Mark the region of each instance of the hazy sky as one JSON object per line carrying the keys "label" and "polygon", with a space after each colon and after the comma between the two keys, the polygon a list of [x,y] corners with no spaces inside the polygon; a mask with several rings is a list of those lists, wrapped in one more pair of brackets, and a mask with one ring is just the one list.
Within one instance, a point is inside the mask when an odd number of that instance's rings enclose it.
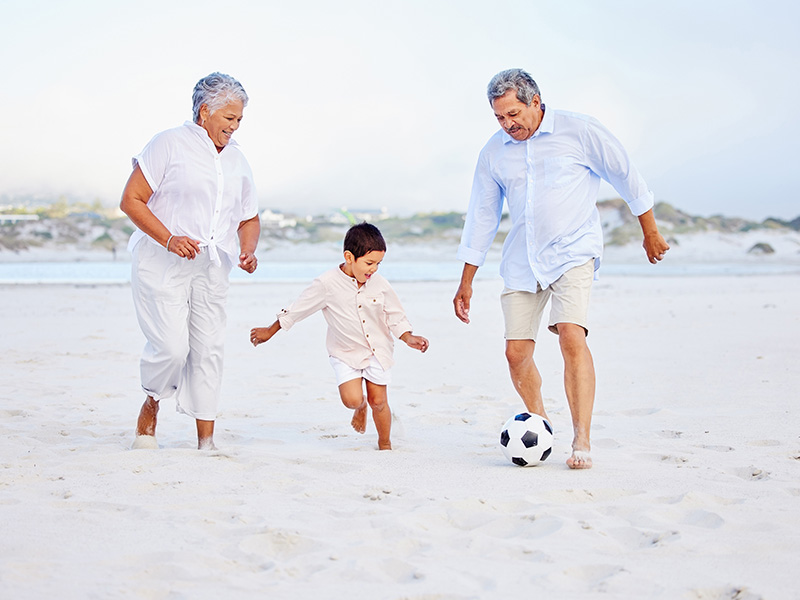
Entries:
{"label": "hazy sky", "polygon": [[[486,83],[498,70],[520,66],[535,76],[547,106],[595,115],[621,139],[658,199],[694,214],[792,218],[800,215],[800,156],[798,4],[790,1],[676,0],[672,2],[528,0],[451,0],[228,1],[0,0],[0,47],[4,76],[0,97],[5,143],[0,146],[0,194],[55,193],[116,203],[130,171],[130,159],[157,132],[191,119],[191,92],[198,79],[217,69],[239,78],[251,98],[236,136],[253,168],[263,207],[305,214],[339,208],[388,207],[394,214],[466,209],[477,154],[497,126],[485,96]],[[611,187],[603,187],[601,198],[615,196]]]}

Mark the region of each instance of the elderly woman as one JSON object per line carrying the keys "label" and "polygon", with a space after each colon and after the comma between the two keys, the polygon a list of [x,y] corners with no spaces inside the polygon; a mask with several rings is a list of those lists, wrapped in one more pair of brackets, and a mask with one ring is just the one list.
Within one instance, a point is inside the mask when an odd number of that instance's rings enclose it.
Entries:
{"label": "elderly woman", "polygon": [[138,321],[147,341],[140,363],[142,387],[147,396],[139,415],[133,448],[158,448],[155,435],[157,413],[161,399],[175,397],[178,411],[196,419],[199,449],[214,449],[213,435],[221,384],[226,316],[225,309],[229,273],[234,263],[250,274],[258,267],[255,252],[260,232],[257,198],[250,167],[232,136],[240,125],[248,97],[240,83],[229,75],[214,73],[198,81],[193,94],[193,122],[157,134],[133,160],[133,170],[122,195],[120,207],[138,228],[128,244],[132,254],[132,291]]}

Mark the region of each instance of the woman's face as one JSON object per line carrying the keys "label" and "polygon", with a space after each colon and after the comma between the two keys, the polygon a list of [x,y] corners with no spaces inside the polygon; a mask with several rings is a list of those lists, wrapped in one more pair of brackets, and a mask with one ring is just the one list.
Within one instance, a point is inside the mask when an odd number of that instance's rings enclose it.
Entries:
{"label": "woman's face", "polygon": [[239,100],[232,100],[226,105],[212,113],[209,110],[208,106],[204,104],[200,109],[200,124],[207,132],[209,137],[216,147],[220,152],[230,141],[233,134],[238,128],[243,117],[243,103]]}

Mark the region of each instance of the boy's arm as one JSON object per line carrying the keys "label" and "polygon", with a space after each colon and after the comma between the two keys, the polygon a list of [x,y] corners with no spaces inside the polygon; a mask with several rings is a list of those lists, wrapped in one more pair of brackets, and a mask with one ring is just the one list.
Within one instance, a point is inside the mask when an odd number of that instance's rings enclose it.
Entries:
{"label": "boy's arm", "polygon": [[420,350],[422,353],[426,352],[429,347],[429,341],[425,338],[421,336],[414,335],[411,331],[406,331],[398,338],[406,343],[409,347]]}
{"label": "boy's arm", "polygon": [[280,321],[276,320],[273,324],[268,327],[253,328],[250,333],[250,340],[253,345],[256,346],[269,340],[281,329]]}

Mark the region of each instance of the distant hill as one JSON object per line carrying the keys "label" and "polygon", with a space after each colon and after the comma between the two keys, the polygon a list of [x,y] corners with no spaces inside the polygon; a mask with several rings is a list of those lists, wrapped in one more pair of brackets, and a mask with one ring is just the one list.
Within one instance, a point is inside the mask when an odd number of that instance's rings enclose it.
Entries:
{"label": "distant hill", "polygon": [[[134,228],[128,219],[117,210],[104,209],[97,203],[90,205],[71,205],[62,200],[46,207],[5,209],[0,210],[0,261],[12,254],[75,252],[95,254],[124,253],[127,241]],[[735,217],[716,216],[708,217],[693,216],[661,201],[654,208],[661,232],[675,245],[678,239],[702,233],[734,234],[752,232],[800,232],[800,216],[789,222],[773,218],[758,222]],[[262,226],[261,246],[266,249],[278,244],[299,243],[339,242],[349,225],[348,219],[359,219],[346,211],[310,218],[301,218],[265,210],[271,216]],[[407,217],[376,216],[376,221],[386,238],[406,244],[422,243],[458,246],[465,214],[457,212],[430,212]],[[641,233],[638,222],[621,198],[598,202],[607,247],[624,246],[630,243],[640,243]],[[501,243],[510,227],[507,215],[502,220],[496,243]]]}

